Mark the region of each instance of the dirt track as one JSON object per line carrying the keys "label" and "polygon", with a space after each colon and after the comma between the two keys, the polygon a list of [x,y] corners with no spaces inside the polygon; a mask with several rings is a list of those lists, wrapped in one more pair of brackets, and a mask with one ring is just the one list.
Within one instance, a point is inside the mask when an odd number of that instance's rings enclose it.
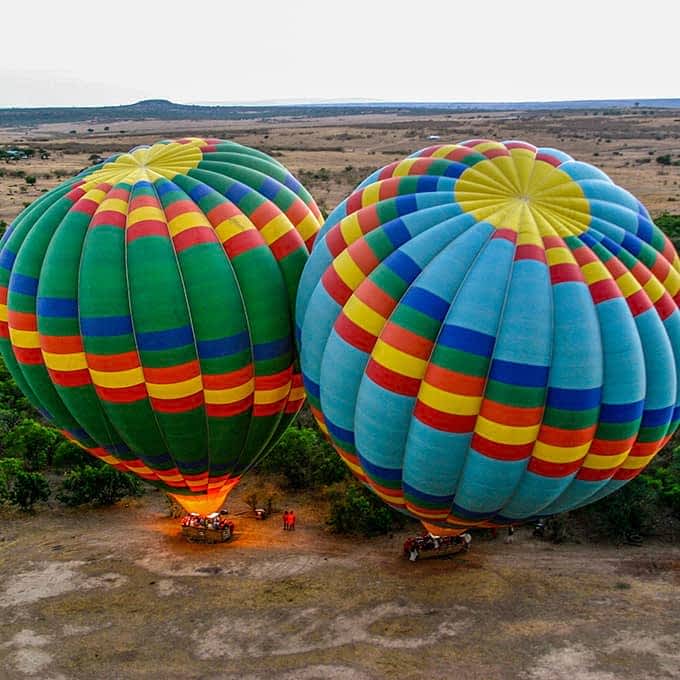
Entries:
{"label": "dirt track", "polygon": [[[476,539],[472,552],[449,559],[410,563],[398,554],[406,533],[367,541],[341,539],[328,534],[304,499],[294,499],[300,522],[295,534],[282,532],[278,515],[264,522],[238,516],[235,541],[219,546],[190,545],[179,534],[178,520],[167,518],[160,493],[152,493],[139,502],[101,510],[62,510],[4,519],[0,531],[0,677],[53,679],[148,678],[348,679],[353,678],[523,678],[529,680],[606,680],[680,677],[680,547],[656,545],[639,548],[565,545],[555,546],[531,538],[528,531],[518,530],[514,544]],[[237,495],[228,505],[234,514],[246,509]]]}

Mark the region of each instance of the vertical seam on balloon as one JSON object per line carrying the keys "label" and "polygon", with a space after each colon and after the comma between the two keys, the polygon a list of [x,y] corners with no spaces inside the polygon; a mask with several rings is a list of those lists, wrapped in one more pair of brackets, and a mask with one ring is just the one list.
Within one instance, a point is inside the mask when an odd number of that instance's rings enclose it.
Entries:
{"label": "vertical seam on balloon", "polygon": [[[447,317],[456,301],[468,277],[471,270],[493,237],[495,229],[492,229],[474,256],[450,302],[433,341],[420,383],[421,387],[424,379],[431,364],[433,355],[446,322]],[[444,255],[450,246],[464,234],[469,232],[484,222],[476,220],[454,239],[446,244],[430,261],[427,266],[433,263],[436,258]],[[414,401],[411,411],[411,415],[405,441],[408,442],[415,415],[415,410],[417,406],[420,389],[419,385],[419,390]],[[406,450],[404,450],[404,456],[402,459],[402,473],[405,458]],[[464,466],[464,462],[461,468],[461,475]],[[421,275],[412,284],[413,286]],[[420,274],[424,274],[425,269]],[[453,495],[455,496],[455,489]]]}
{"label": "vertical seam on balloon", "polygon": [[[168,216],[165,208],[156,190],[155,182],[150,182],[164,216],[164,221],[168,234],[168,238],[175,260],[179,280],[181,287],[193,340],[194,348],[196,359],[199,365],[199,376],[201,383],[202,406],[206,431],[206,441],[208,461],[208,478],[206,482],[205,494],[209,492],[209,486],[211,462],[210,429],[205,398],[205,387],[203,379],[203,373],[200,363],[200,358],[190,302],[187,292],[179,256],[175,247],[174,241],[168,227]],[[183,189],[173,182],[174,187],[179,191],[194,205],[196,210],[204,217],[207,224],[211,224],[208,219],[198,205]]]}
{"label": "vertical seam on balloon", "polygon": [[[129,313],[132,330],[131,334],[140,367],[143,374],[143,365],[135,328],[135,323],[132,302],[132,297],[129,273],[128,260],[128,241],[127,236],[129,213],[129,207],[135,186],[136,181],[130,185],[130,192],[128,198],[125,227],[123,233],[124,273]],[[156,427],[161,439],[165,445],[166,452],[173,462],[175,470],[182,478],[186,489],[190,489],[184,477],[170,448],[164,431],[159,421],[148,392],[145,378],[144,386],[148,406],[154,420]],[[153,191],[158,199],[153,182],[150,182]],[[176,492],[180,490],[172,489]]]}
{"label": "vertical seam on balloon", "polygon": [[[4,235],[5,239],[0,247],[0,251],[6,246],[10,238],[22,227],[24,219],[31,223],[16,248],[15,259],[7,275],[7,288],[9,293],[9,285],[13,269],[17,258],[26,238],[39,218],[40,214],[31,222],[29,218],[35,213],[40,213],[39,209],[45,203],[50,207],[66,194],[76,180],[71,179],[52,191],[56,192],[63,191],[63,193],[52,196],[52,192],[44,195],[19,214],[12,223],[12,232],[8,228]],[[42,404],[24,376],[14,350],[11,340],[8,336],[0,345],[5,348],[2,354],[7,369],[14,380],[22,386],[22,390],[33,407],[40,410]],[[9,294],[6,303],[9,312]],[[8,329],[10,323],[7,321]],[[5,355],[9,352],[9,357]],[[16,368],[12,370],[15,364]]]}

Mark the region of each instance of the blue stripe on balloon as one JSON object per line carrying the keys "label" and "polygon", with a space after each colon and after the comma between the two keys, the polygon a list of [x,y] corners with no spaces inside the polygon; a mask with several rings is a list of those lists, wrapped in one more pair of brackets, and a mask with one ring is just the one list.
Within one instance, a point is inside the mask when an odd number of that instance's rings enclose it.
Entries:
{"label": "blue stripe on balloon", "polygon": [[191,327],[187,325],[182,327],[158,331],[150,331],[136,334],[138,348],[143,351],[151,351],[172,349],[192,344],[194,343],[194,336]]}
{"label": "blue stripe on balloon", "polygon": [[320,387],[318,383],[314,381],[307,375],[303,373],[304,387],[308,394],[316,398],[317,400],[320,399]]}
{"label": "blue stripe on balloon", "polygon": [[130,316],[113,316],[111,317],[84,317],[80,319],[80,323],[81,333],[87,337],[100,337],[124,335],[132,332],[132,322]]}
{"label": "blue stripe on balloon", "polygon": [[390,481],[397,481],[401,480],[402,472],[400,468],[387,468],[373,464],[365,458],[359,454],[362,469],[370,477],[378,477],[383,480]]}
{"label": "blue stripe on balloon", "polygon": [[225,197],[237,204],[246,196],[252,191],[250,188],[240,183],[237,182],[230,186],[225,193]]}
{"label": "blue stripe on balloon", "polygon": [[421,270],[417,263],[407,255],[400,251],[395,251],[384,260],[384,264],[392,271],[409,284],[420,274]]}
{"label": "blue stripe on balloon", "polygon": [[552,387],[548,388],[547,405],[549,407],[560,409],[577,411],[586,410],[599,406],[601,398],[602,389],[601,387],[586,389],[572,389]]}
{"label": "blue stripe on balloon", "polygon": [[407,242],[412,236],[402,220],[398,218],[389,222],[383,226],[382,230],[384,234],[390,241],[395,248],[397,248]]}
{"label": "blue stripe on balloon", "polygon": [[449,302],[429,291],[414,285],[406,293],[401,302],[407,305],[417,311],[439,321],[443,321],[449,308]]}
{"label": "blue stripe on balloon", "polygon": [[177,461],[177,466],[182,473],[191,473],[189,474],[204,472],[210,464],[209,459],[206,457],[197,460],[179,459]]}
{"label": "blue stripe on balloon", "polygon": [[37,314],[40,316],[67,318],[75,318],[78,314],[78,307],[77,300],[73,299],[50,297],[41,297],[37,298]]}
{"label": "blue stripe on balloon", "polygon": [[292,190],[294,193],[299,194],[301,189],[302,189],[302,185],[297,181],[293,175],[287,174],[284,181],[284,185]]}
{"label": "blue stripe on balloon", "polygon": [[424,501],[428,503],[436,504],[442,507],[450,507],[452,501],[454,497],[453,495],[440,496],[426,493],[412,486],[405,482],[402,482],[402,487],[405,496],[409,497],[409,499]]}
{"label": "blue stripe on balloon", "polygon": [[448,177],[458,178],[469,166],[459,162],[453,161],[449,163],[449,164],[446,170],[443,174]]}
{"label": "blue stripe on balloon", "polygon": [[638,226],[637,233],[638,237],[648,243],[651,243],[653,236],[653,230],[652,223],[643,216],[641,214],[638,219]]}
{"label": "blue stripe on balloon", "polygon": [[267,198],[273,200],[279,192],[282,186],[276,181],[270,177],[266,177],[259,187],[258,192]]}
{"label": "blue stripe on balloon", "polygon": [[6,248],[0,251],[0,267],[9,271],[12,267],[14,263],[17,255]]}
{"label": "blue stripe on balloon", "polygon": [[279,357],[287,353],[292,349],[291,337],[287,336],[286,337],[265,343],[261,343],[253,345],[253,355],[255,360],[265,360]]}
{"label": "blue stripe on balloon", "polygon": [[197,342],[198,355],[202,359],[210,359],[223,357],[235,354],[249,348],[250,344],[250,338],[248,332],[244,332],[229,336],[210,340],[202,340]]}
{"label": "blue stripe on balloon", "polygon": [[547,383],[549,371],[549,367],[520,363],[498,359],[492,361],[489,377],[496,381],[512,385],[527,387],[544,387]]}
{"label": "blue stripe on balloon", "polygon": [[673,405],[665,408],[644,410],[642,416],[641,427],[653,427],[667,424],[671,420],[674,409]]}
{"label": "blue stripe on balloon", "polygon": [[622,246],[629,252],[634,255],[638,255],[642,249],[642,241],[634,235],[628,232],[626,232],[622,241]]}
{"label": "blue stripe on balloon", "polygon": [[599,420],[603,422],[612,423],[624,423],[637,420],[641,417],[643,410],[644,400],[638,400],[640,401],[623,404],[602,404],[600,409]]}
{"label": "blue stripe on balloon", "polygon": [[199,202],[203,198],[215,192],[205,184],[199,183],[189,191],[189,195],[194,202]]}
{"label": "blue stripe on balloon", "polygon": [[418,178],[416,185],[416,191],[420,193],[421,192],[434,192],[438,190],[439,178],[436,176],[427,175],[423,175]]}
{"label": "blue stripe on balloon", "polygon": [[415,195],[406,195],[402,196],[395,197],[395,206],[397,213],[401,216],[415,212],[418,208],[417,200]]}
{"label": "blue stripe on balloon", "polygon": [[9,283],[9,291],[12,292],[32,296],[36,296],[38,285],[38,280],[39,279],[14,272],[11,276]]}
{"label": "blue stripe on balloon", "polygon": [[326,426],[330,434],[336,439],[349,444],[354,445],[354,432],[340,427],[336,425],[327,418],[326,417],[325,422]]}
{"label": "blue stripe on balloon", "polygon": [[495,337],[478,331],[451,324],[445,324],[442,329],[438,338],[437,343],[451,348],[483,356],[491,356],[495,342]]}
{"label": "blue stripe on balloon", "polygon": [[162,196],[173,191],[178,190],[178,187],[172,182],[166,179],[165,179],[155,181],[155,190],[158,196]]}

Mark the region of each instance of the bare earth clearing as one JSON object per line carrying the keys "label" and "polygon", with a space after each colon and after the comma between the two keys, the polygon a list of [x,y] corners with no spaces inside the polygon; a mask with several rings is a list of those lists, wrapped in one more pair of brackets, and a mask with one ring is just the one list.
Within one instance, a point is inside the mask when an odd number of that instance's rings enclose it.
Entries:
{"label": "bare earth clearing", "polygon": [[[233,493],[228,505],[238,524],[234,542],[217,546],[190,545],[181,538],[178,520],[168,518],[162,494],[151,492],[141,500],[102,510],[53,508],[30,515],[0,515],[0,679],[4,679],[234,678],[283,680],[397,678],[519,678],[525,680],[606,680],[680,677],[680,546],[656,543],[637,547],[550,544],[532,539],[528,530],[519,530],[514,544],[476,538],[469,554],[411,564],[400,556],[403,539],[416,528],[389,537],[367,540],[338,538],[327,533],[322,512],[309,496],[279,499],[297,509],[299,529],[290,535],[280,529],[280,514],[262,523],[240,514],[257,478],[252,477]],[[0,218],[10,222],[25,204],[87,164],[90,154],[107,155],[158,139],[189,134],[226,137],[269,151],[301,178],[327,212],[371,171],[429,144],[428,134],[450,142],[472,137],[515,138],[563,149],[579,159],[595,163],[644,202],[652,214],[680,211],[680,166],[661,166],[654,159],[664,153],[680,159],[680,111],[630,112],[616,116],[551,112],[464,114],[431,118],[374,115],[341,119],[240,122],[146,121],[112,125],[109,132],[96,122],[25,129],[0,128],[0,142],[47,148],[52,157],[0,165]],[[10,172],[18,170],[38,176],[34,187]]]}
{"label": "bare earth clearing", "polygon": [[553,545],[531,538],[528,528],[517,532],[514,544],[476,538],[471,553],[412,564],[399,554],[408,531],[373,540],[343,539],[328,534],[310,498],[288,497],[285,501],[298,511],[298,530],[283,533],[278,513],[262,523],[248,516],[243,501],[252,479],[228,501],[238,529],[233,542],[216,546],[191,545],[181,537],[178,520],[168,518],[161,493],[151,492],[144,499],[109,509],[44,511],[35,516],[6,517],[0,530],[0,678],[223,678],[349,679],[354,678],[523,678],[527,680],[606,680],[680,677],[680,547],[660,544],[633,547]]}

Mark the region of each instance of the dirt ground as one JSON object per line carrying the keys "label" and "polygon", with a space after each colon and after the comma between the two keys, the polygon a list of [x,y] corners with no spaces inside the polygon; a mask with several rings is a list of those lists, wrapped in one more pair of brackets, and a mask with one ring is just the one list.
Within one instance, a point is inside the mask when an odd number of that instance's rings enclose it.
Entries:
{"label": "dirt ground", "polygon": [[280,511],[263,522],[252,518],[243,500],[251,490],[254,477],[230,498],[227,505],[237,525],[232,542],[213,546],[186,543],[160,492],[107,509],[43,509],[33,516],[5,514],[0,525],[0,678],[7,679],[79,680],[128,678],[329,680],[415,678],[562,680],[680,678],[680,546],[649,543],[641,547],[555,545],[532,538],[529,528],[517,530],[512,544],[477,535],[470,553],[413,563],[401,556],[401,546],[415,526],[393,535],[372,539],[339,538],[329,533],[320,513],[309,498],[289,496],[276,505],[295,507],[299,520],[296,532],[282,532]]}

